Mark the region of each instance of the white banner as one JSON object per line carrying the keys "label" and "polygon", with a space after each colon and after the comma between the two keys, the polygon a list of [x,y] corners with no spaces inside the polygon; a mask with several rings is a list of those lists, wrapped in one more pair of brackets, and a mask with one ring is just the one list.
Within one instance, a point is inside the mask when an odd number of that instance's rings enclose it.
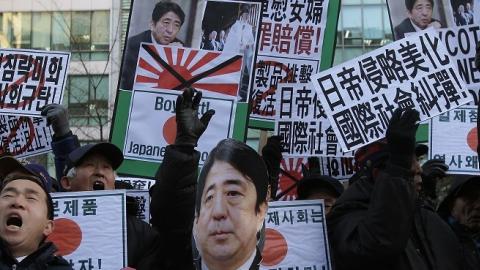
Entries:
{"label": "white banner", "polygon": [[0,153],[8,153],[19,158],[24,158],[46,153],[51,151],[52,132],[51,127],[46,125],[46,119],[39,117],[29,117],[9,115],[0,115]]}
{"label": "white banner", "polygon": [[[123,151],[125,157],[131,159],[161,162],[165,153],[165,147],[170,144],[174,143],[176,131],[175,105],[177,97],[182,92],[167,90],[134,90],[125,139],[125,147]],[[203,96],[199,106],[199,118],[210,109],[214,109],[216,112],[212,118],[206,130],[200,138],[197,149],[201,154],[200,164],[204,163],[209,153],[220,140],[231,137],[233,130],[234,115],[236,102],[235,103],[236,96],[230,96],[203,92]]]}
{"label": "white banner", "polygon": [[341,150],[338,140],[322,107],[312,84],[308,83],[298,84],[278,84],[276,92],[276,104],[277,112],[275,116],[275,134],[282,136],[282,154],[285,156],[300,156],[304,155],[313,156],[351,156],[352,153],[344,154]]}
{"label": "white banner", "polygon": [[125,191],[94,191],[92,192],[77,192],[51,193],[54,203],[55,227],[54,232],[47,238],[58,247],[58,254],[62,255],[72,266],[74,270],[91,269],[118,270],[126,266],[127,262],[126,216],[125,211]]}
{"label": "white banner", "polygon": [[263,258],[260,269],[264,270],[271,269],[310,269],[327,270],[331,269],[330,257],[324,211],[323,200],[307,200],[305,201],[280,201],[270,202],[268,211],[265,221],[266,225],[265,236],[265,245],[262,254]]}
{"label": "white banner", "polygon": [[147,190],[126,190],[126,195],[134,198],[137,204],[138,208],[138,210],[136,216],[139,220],[142,220],[146,222],[146,223],[150,223],[150,198],[149,191]]}
{"label": "white banner", "polygon": [[134,189],[139,190],[145,190],[147,191],[155,184],[156,180],[152,179],[142,178],[123,176],[117,176],[115,180],[127,183],[133,186]]}
{"label": "white banner", "polygon": [[0,113],[2,113],[25,116],[40,116],[42,108],[46,105],[54,103],[62,104],[63,94],[70,57],[70,53],[66,52],[41,51],[35,50],[10,49],[0,49],[0,88],[1,92],[0,101]]}
{"label": "white banner", "polygon": [[328,11],[329,1],[309,1],[301,4],[294,0],[286,1],[264,1],[265,6],[263,10],[260,32],[259,49],[256,66],[255,80],[251,95],[253,102],[251,118],[274,120],[275,112],[275,92],[278,83],[304,83],[310,81],[310,75],[319,71],[320,62]]}
{"label": "white banner", "polygon": [[416,108],[420,113],[420,119],[425,120],[471,101],[471,97],[458,73],[457,68],[435,30],[430,29],[412,35],[313,76],[312,81],[318,93],[322,104],[342,147],[345,152],[357,149],[362,146],[384,137],[391,116],[395,108]]}
{"label": "white banner", "polygon": [[431,119],[430,126],[429,154],[430,158],[443,159],[449,167],[448,173],[459,174],[480,174],[478,167],[478,156],[476,151],[478,143],[477,140],[477,129],[476,125],[477,117],[477,108],[470,106],[462,106]]}

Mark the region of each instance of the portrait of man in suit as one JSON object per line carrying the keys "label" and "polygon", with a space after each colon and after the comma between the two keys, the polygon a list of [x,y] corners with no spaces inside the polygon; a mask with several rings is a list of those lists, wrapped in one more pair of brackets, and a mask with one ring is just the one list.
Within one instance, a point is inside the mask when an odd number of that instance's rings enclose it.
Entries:
{"label": "portrait of man in suit", "polygon": [[443,27],[439,20],[432,17],[433,16],[434,0],[405,0],[405,6],[407,10],[408,17],[404,19],[401,23],[394,27],[395,41],[405,37],[405,33],[421,31],[429,27],[441,28]]}

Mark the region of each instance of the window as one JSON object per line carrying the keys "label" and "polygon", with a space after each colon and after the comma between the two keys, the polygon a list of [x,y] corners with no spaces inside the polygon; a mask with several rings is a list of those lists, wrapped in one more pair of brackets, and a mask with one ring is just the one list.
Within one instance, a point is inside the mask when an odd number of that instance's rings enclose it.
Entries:
{"label": "window", "polygon": [[72,60],[82,60],[86,61],[97,60],[108,61],[110,42],[110,15],[108,10],[100,10],[98,11],[47,12],[8,12],[0,13],[0,46],[7,48],[27,48],[47,50],[72,51]]}
{"label": "window", "polygon": [[87,76],[83,75],[76,76],[74,75],[70,75],[66,85],[63,105],[69,108],[70,120],[72,126],[97,126],[106,124],[108,113],[108,96],[109,90],[108,76],[96,75]]}

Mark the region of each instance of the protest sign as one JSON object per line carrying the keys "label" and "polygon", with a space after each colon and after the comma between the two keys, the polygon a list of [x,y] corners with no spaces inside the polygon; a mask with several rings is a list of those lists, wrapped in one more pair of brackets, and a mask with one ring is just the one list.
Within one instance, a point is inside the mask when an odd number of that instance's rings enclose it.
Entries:
{"label": "protest sign", "polygon": [[[282,154],[285,156],[300,156],[304,155],[315,156],[344,156],[335,134],[317,96],[317,94],[311,83],[297,84],[278,84],[276,92],[276,103],[277,112],[275,116],[275,134],[282,136]],[[345,154],[351,156],[351,153]]]}
{"label": "protest sign", "polygon": [[[303,157],[289,157],[281,160],[280,167],[281,165],[281,172],[279,176],[279,181],[276,195],[278,200],[295,200],[297,197],[296,183],[303,178],[302,166],[308,169],[308,159]],[[355,173],[354,168],[354,161],[352,157],[319,157],[320,167],[320,174],[329,176],[342,182],[348,180]]]}
{"label": "protest sign", "polygon": [[191,86],[201,91],[207,91],[220,93],[236,97],[238,92],[240,78],[242,65],[242,57],[238,54],[223,52],[225,53],[210,51],[176,47],[169,47],[145,43],[141,43],[134,84],[134,89],[163,89],[182,90],[186,87]]}
{"label": "protest sign", "polygon": [[430,126],[429,154],[430,158],[440,159],[444,160],[449,167],[448,173],[461,174],[480,174],[478,169],[477,138],[477,107],[469,106],[462,106],[450,111],[449,111],[431,119]]}
{"label": "protest sign", "polygon": [[[142,220],[147,223],[150,223],[150,198],[149,191],[147,190],[126,190],[126,195],[134,199],[137,207],[137,211],[136,216],[139,220]],[[133,203],[133,201],[131,202],[127,199],[127,205],[130,203]]]}
{"label": "protest sign", "polygon": [[312,76],[312,80],[322,104],[342,147],[345,152],[357,149],[362,146],[384,137],[388,124],[389,119],[396,108],[414,108],[418,110],[422,121],[467,103],[471,100],[463,81],[458,74],[457,69],[444,46],[439,39],[435,30],[430,29],[415,34],[361,56],[328,70]]}
{"label": "protest sign", "polygon": [[246,102],[249,95],[249,89],[253,82],[255,61],[257,53],[258,36],[262,6],[261,1],[228,1],[208,0],[205,6],[202,19],[202,29],[203,35],[198,46],[200,49],[236,53],[243,56],[243,61],[242,74],[240,82],[239,101]]}
{"label": "protest sign", "polygon": [[1,61],[0,66],[0,113],[24,116],[39,116],[42,108],[46,105],[54,103],[61,104],[63,98],[63,94],[70,57],[70,53],[66,52],[61,52],[15,49],[4,49],[0,49],[0,57]]}
{"label": "protest sign", "polygon": [[307,201],[270,202],[267,215],[265,218],[265,245],[262,253],[263,259],[261,263],[260,269],[270,270],[275,269],[331,269],[329,249],[328,243],[323,200],[305,200]]}
{"label": "protest sign", "polygon": [[250,95],[252,100],[252,109],[251,118],[273,120],[275,115],[275,92],[278,83],[285,82],[293,83],[302,82],[308,82],[311,74],[319,71],[321,57],[328,12],[329,1],[309,1],[305,3],[291,0],[287,1],[268,1],[262,12],[262,20],[260,31],[259,50],[256,65],[256,73],[253,88]]}
{"label": "protest sign", "polygon": [[134,189],[139,190],[147,190],[147,191],[155,184],[156,180],[152,179],[141,178],[133,177],[121,176],[117,176],[115,180],[118,181],[124,182],[133,186]]}
{"label": "protest sign", "polygon": [[[132,96],[132,101],[130,114],[126,132],[125,142],[123,151],[125,158],[150,161],[162,161],[165,153],[165,147],[170,144],[174,144],[176,133],[175,102],[178,97],[176,96],[182,92],[167,90],[135,90]],[[208,154],[219,141],[226,138],[231,137],[233,126],[233,118],[235,110],[235,103],[236,95],[232,96],[213,94],[205,91],[199,106],[199,117],[211,108],[217,111],[210,121],[208,128],[199,140],[197,149],[201,152],[200,164],[206,161]]]}
{"label": "protest sign", "polygon": [[45,153],[51,151],[52,132],[51,128],[46,125],[46,121],[44,118],[36,117],[33,118],[29,117],[23,117],[11,115],[0,115],[0,153],[9,153],[18,158],[22,158],[29,157]]}
{"label": "protest sign", "polygon": [[58,248],[58,254],[63,256],[72,265],[73,269],[79,270],[84,269],[94,269],[117,270],[127,266],[125,195],[125,191],[95,191],[91,192],[83,192],[51,193],[54,204],[55,229],[52,234],[47,239],[53,242]]}

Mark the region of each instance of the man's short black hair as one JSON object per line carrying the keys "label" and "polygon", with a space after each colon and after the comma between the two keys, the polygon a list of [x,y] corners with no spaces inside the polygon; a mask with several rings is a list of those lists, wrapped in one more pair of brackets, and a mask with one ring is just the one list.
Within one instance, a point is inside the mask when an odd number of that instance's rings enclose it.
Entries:
{"label": "man's short black hair", "polygon": [[50,194],[46,189],[39,177],[33,175],[29,175],[22,173],[13,172],[13,173],[8,174],[3,180],[3,182],[1,186],[0,193],[4,189],[7,184],[11,182],[16,180],[20,180],[31,181],[39,185],[45,193],[46,194],[47,216],[48,220],[53,220],[54,218],[54,209],[53,202],[52,198]]}
{"label": "man's short black hair", "polygon": [[176,14],[180,19],[182,25],[183,25],[185,18],[185,14],[182,9],[178,4],[172,2],[162,1],[156,4],[152,13],[152,20],[155,24],[159,21],[162,16],[169,12],[172,12]]}
{"label": "man's short black hair", "polygon": [[[405,0],[405,5],[408,11],[412,11],[413,8],[415,4],[418,0]],[[432,0],[428,0],[430,3],[433,9],[434,5],[434,1]]]}
{"label": "man's short black hair", "polygon": [[261,203],[266,203],[268,187],[268,174],[266,166],[263,160],[256,151],[244,143],[233,139],[224,139],[218,143],[216,147],[211,151],[199,175],[195,209],[197,215],[199,214],[203,190],[204,190],[207,176],[211,169],[215,161],[223,161],[228,163],[249,179],[251,180],[255,187],[257,196],[255,208],[256,212],[259,212]]}

